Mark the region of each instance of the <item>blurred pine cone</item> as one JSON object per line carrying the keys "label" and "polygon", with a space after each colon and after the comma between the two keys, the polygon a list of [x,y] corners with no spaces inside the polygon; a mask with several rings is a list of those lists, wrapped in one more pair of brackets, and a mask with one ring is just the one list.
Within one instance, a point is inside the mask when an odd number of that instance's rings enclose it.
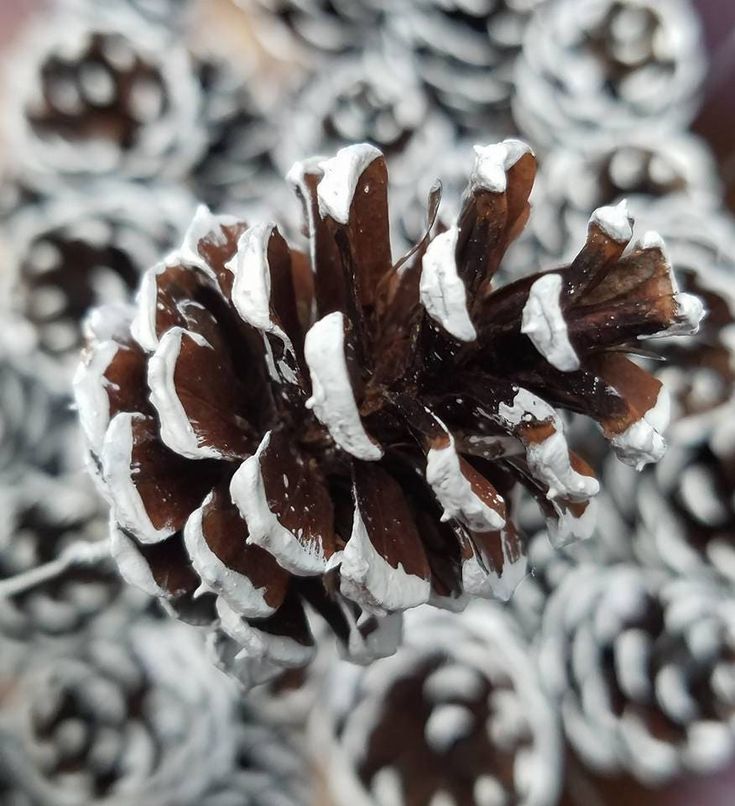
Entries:
{"label": "blurred pine cone", "polygon": [[206,130],[206,146],[201,156],[193,167],[190,179],[194,196],[214,209],[242,213],[249,217],[263,200],[271,198],[283,187],[283,181],[273,162],[273,153],[278,143],[279,133],[275,124],[270,120],[264,104],[255,98],[249,87],[250,82],[256,79],[244,77],[221,61],[211,58],[199,58],[196,67],[203,98],[203,120]]}
{"label": "blurred pine cone", "polygon": [[[353,56],[344,57],[331,63],[328,69],[315,72],[305,87],[298,88],[281,124],[282,136],[278,149],[280,166],[285,171],[304,154],[332,154],[345,145],[357,142],[368,142],[379,148],[385,156],[391,176],[391,191],[414,187],[417,177],[427,164],[433,164],[452,148],[453,127],[447,118],[434,108],[414,75],[412,63],[404,57],[375,49]],[[420,200],[425,218],[425,192]],[[416,241],[423,235],[423,229],[417,233]],[[466,183],[466,165],[463,178]]]}
{"label": "blurred pine cone", "polygon": [[312,64],[322,58],[364,48],[367,40],[377,35],[380,18],[380,8],[385,0],[236,0],[252,16],[255,34],[264,46],[278,59],[294,59],[303,63]]}
{"label": "blurred pine cone", "polygon": [[679,293],[657,236],[650,234],[624,258],[633,227],[624,207],[598,209],[591,218],[587,242],[572,265],[494,290],[491,280],[508,246],[525,224],[536,161],[525,143],[510,141],[476,150],[476,161],[458,223],[438,234],[430,231],[400,266],[392,267],[385,159],[367,144],[347,147],[330,160],[297,164],[289,174],[304,202],[311,255],[293,252],[271,224],[251,226],[199,210],[180,251],[146,273],[134,311],[100,309],[89,321],[90,342],[74,384],[92,459],[112,501],[115,549],[124,574],[160,595],[179,601],[198,586],[216,593],[221,626],[242,649],[241,658],[259,668],[303,665],[314,654],[301,603],[319,611],[353,657],[394,652],[399,632],[391,615],[427,601],[455,607],[467,596],[509,596],[524,573],[523,548],[510,505],[510,492],[519,483],[537,498],[556,542],[590,533],[589,499],[599,489],[590,467],[568,449],[556,405],[594,418],[622,460],[638,466],[661,458],[667,401],[661,384],[623,355],[630,341],[695,330],[703,311],[697,298]]}
{"label": "blurred pine cone", "polygon": [[101,15],[93,21],[60,8],[59,13],[44,14],[18,43],[8,73],[8,106],[4,122],[15,164],[21,166],[24,176],[45,184],[59,176],[102,174],[131,177],[177,178],[184,175],[203,148],[200,91],[186,49],[160,35],[159,29],[133,17],[134,24],[129,24],[128,17],[118,15],[111,22]]}
{"label": "blurred pine cone", "polygon": [[336,804],[408,806],[438,803],[478,806],[515,803],[537,806],[552,806],[558,799],[561,770],[561,746],[556,715],[540,684],[531,654],[511,618],[496,605],[476,602],[460,615],[454,616],[422,608],[407,614],[407,640],[396,655],[362,671],[341,663],[325,679],[325,705],[312,714],[312,738]]}
{"label": "blurred pine cone", "polygon": [[437,100],[456,122],[487,137],[488,125],[493,130],[501,129],[503,135],[512,134],[515,129],[508,114],[513,88],[513,69],[532,10],[543,4],[546,0],[416,0],[415,2],[390,4],[387,29],[415,59],[417,72]]}
{"label": "blurred pine cone", "polygon": [[686,125],[696,112],[697,92],[706,71],[698,18],[688,0],[590,0],[582,4],[575,0],[560,0],[542,5],[527,28],[522,55],[516,64],[513,112],[521,131],[540,145],[583,146],[597,134],[617,134],[648,124],[660,132],[671,132]]}
{"label": "blurred pine cone", "polygon": [[248,715],[239,707],[237,692],[205,658],[199,636],[184,624],[138,621],[102,631],[73,652],[38,653],[22,676],[0,697],[0,777],[8,781],[21,803],[37,806],[103,806],[170,806],[205,806],[305,803],[293,793],[304,768],[295,770],[297,755],[289,751],[290,767],[283,758],[287,752],[263,726],[248,723]]}
{"label": "blurred pine cone", "polygon": [[127,300],[131,289],[138,284],[141,273],[178,241],[195,206],[186,192],[172,186],[153,184],[148,185],[105,180],[61,188],[42,196],[32,204],[22,206],[0,225],[0,235],[7,244],[9,270],[6,274],[6,304],[25,315],[35,327],[40,348],[63,368],[78,351],[81,340],[81,321],[89,309],[103,300],[108,303]]}
{"label": "blurred pine cone", "polygon": [[594,770],[607,773],[625,771],[649,785],[659,785],[681,774],[710,772],[725,765],[735,753],[735,663],[735,601],[703,579],[672,579],[662,572],[625,565],[606,568],[587,565],[569,574],[550,600],[545,612],[539,661],[545,683],[559,703],[567,739],[584,762]]}

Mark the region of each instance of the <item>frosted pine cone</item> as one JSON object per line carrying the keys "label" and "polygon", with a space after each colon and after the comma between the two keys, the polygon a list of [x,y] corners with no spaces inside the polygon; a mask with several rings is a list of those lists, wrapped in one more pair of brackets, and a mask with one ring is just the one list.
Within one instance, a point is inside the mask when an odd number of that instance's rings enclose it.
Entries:
{"label": "frosted pine cone", "polygon": [[[306,87],[297,89],[295,100],[281,126],[283,133],[278,151],[284,171],[305,153],[332,153],[350,143],[366,141],[380,148],[386,158],[391,176],[392,188],[413,187],[416,177],[426,164],[432,164],[451,148],[453,129],[447,118],[431,107],[429,100],[413,73],[413,65],[405,58],[374,50],[355,56],[345,57],[330,64],[329,69],[316,72]],[[426,197],[425,193],[421,199],[424,216]]]}
{"label": "frosted pine cone", "polygon": [[67,359],[78,351],[81,339],[80,324],[89,309],[103,300],[108,303],[127,300],[131,289],[138,284],[141,273],[178,241],[195,206],[187,194],[175,188],[156,184],[144,185],[107,180],[97,183],[91,182],[78,189],[64,189],[42,197],[34,204],[23,208],[2,223],[2,233],[7,242],[10,267],[7,278],[11,304],[25,315],[36,328],[41,349],[56,359]]}
{"label": "frosted pine cone", "polygon": [[9,73],[9,105],[5,123],[15,161],[21,164],[24,174],[45,183],[57,175],[117,174],[132,177],[181,177],[203,149],[203,132],[200,126],[200,91],[187,53],[182,47],[159,36],[158,29],[138,20],[136,25],[123,24],[128,18],[119,16],[110,24],[101,17],[90,23],[81,14],[46,15],[19,43]]}
{"label": "frosted pine cone", "polygon": [[375,34],[379,24],[379,10],[382,0],[236,0],[242,7],[253,15],[256,34],[263,44],[279,59],[294,59],[311,64],[317,59],[363,48],[371,34]]}
{"label": "frosted pine cone", "polygon": [[524,225],[536,162],[528,147],[516,140],[479,148],[459,222],[440,234],[430,232],[396,269],[389,248],[386,162],[377,148],[364,144],[345,148],[330,160],[297,164],[289,174],[305,204],[310,256],[293,252],[271,224],[252,226],[199,211],[180,250],[145,274],[135,309],[126,316],[101,309],[89,322],[90,342],[75,382],[81,422],[113,507],[115,546],[124,574],[163,596],[190,595],[198,585],[217,594],[221,625],[255,665],[303,666],[313,652],[301,604],[305,601],[322,614],[353,656],[392,652],[398,637],[395,619],[379,620],[427,601],[456,607],[467,596],[509,596],[524,572],[523,547],[508,501],[515,483],[525,486],[536,497],[558,542],[590,532],[589,498],[599,490],[592,470],[567,447],[557,405],[595,418],[621,459],[641,467],[664,452],[665,398],[662,385],[624,356],[625,344],[650,337],[692,332],[702,315],[700,300],[678,292],[659,238],[652,233],[623,258],[632,230],[624,206],[598,209],[592,216],[587,243],[571,266],[496,289],[490,283],[507,247]]}
{"label": "frosted pine cone", "polygon": [[[633,131],[616,136],[613,142],[588,143],[583,150],[558,146],[543,158],[532,200],[535,212],[523,237],[523,252],[529,250],[532,257],[549,262],[572,257],[578,241],[586,229],[588,211],[596,207],[617,203],[621,198],[636,199],[635,215],[650,216],[649,209],[654,199],[681,197],[680,205],[703,206],[713,209],[719,204],[719,184],[713,159],[704,143],[694,136],[687,134],[661,135],[648,131]],[[522,266],[525,257],[519,253],[517,259]]]}
{"label": "frosted pine cone", "polygon": [[[56,806],[62,802],[71,806],[126,806],[134,804],[183,806],[282,803],[261,797],[262,792],[276,789],[272,776],[288,769],[276,753],[274,739],[244,722],[237,703],[238,695],[221,674],[209,665],[195,631],[175,623],[139,621],[119,627],[114,637],[97,636],[71,654],[41,653],[11,688],[0,695],[0,778],[8,780],[17,797],[38,806]],[[279,782],[285,804],[302,802],[289,796],[294,775],[293,769]],[[292,765],[297,756],[291,751]]]}
{"label": "frosted pine cone", "polygon": [[418,0],[412,3],[391,3],[393,11],[389,16],[388,28],[416,59],[418,73],[434,96],[454,120],[475,131],[487,131],[488,124],[494,129],[499,126],[499,117],[503,117],[507,135],[514,128],[507,113],[513,91],[513,69],[532,10],[543,4],[543,0]]}
{"label": "frosted pine cone", "polygon": [[598,133],[619,134],[647,123],[664,132],[675,130],[688,122],[696,110],[697,92],[704,74],[705,64],[698,19],[687,0],[672,0],[663,4],[652,0],[594,0],[581,4],[573,0],[560,0],[543,5],[528,26],[521,58],[517,62],[515,75],[516,83],[513,112],[521,131],[546,148],[554,144],[582,146]]}
{"label": "frosted pine cone", "polygon": [[608,568],[584,566],[568,576],[550,601],[545,613],[539,662],[551,692],[558,699],[568,740],[587,765],[601,773],[628,772],[649,785],[659,785],[681,774],[710,772],[724,765],[735,755],[734,696],[735,602],[706,581],[694,579],[673,580],[660,572],[624,565]]}
{"label": "frosted pine cone", "polygon": [[432,803],[460,804],[466,806],[505,803],[539,806],[555,804],[560,791],[561,751],[555,712],[544,693],[531,656],[510,616],[489,603],[474,603],[458,617],[422,608],[407,615],[407,641],[395,656],[364,670],[338,664],[326,678],[325,705],[312,714],[313,743],[324,767],[335,804],[409,806]]}

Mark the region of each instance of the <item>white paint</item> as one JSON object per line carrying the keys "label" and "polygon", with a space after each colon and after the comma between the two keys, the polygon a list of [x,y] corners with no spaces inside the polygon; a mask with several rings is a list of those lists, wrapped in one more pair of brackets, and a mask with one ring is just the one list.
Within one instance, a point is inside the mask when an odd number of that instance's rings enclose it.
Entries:
{"label": "white paint", "polygon": [[227,244],[227,239],[222,228],[240,223],[236,217],[229,215],[214,215],[206,205],[199,204],[193,217],[184,235],[183,242],[179,253],[183,261],[195,263],[206,271],[212,278],[216,279],[215,273],[205,261],[199,250],[199,243],[204,240],[219,248]]}
{"label": "white paint", "polygon": [[110,531],[110,546],[111,554],[116,563],[120,574],[127,583],[142,590],[150,596],[168,598],[170,594],[158,585],[153,576],[149,565],[145,558],[135,545],[134,541],[126,535],[112,523]]}
{"label": "white paint", "polygon": [[421,301],[430,316],[436,321],[451,335],[461,341],[472,342],[478,337],[468,311],[466,288],[458,273],[456,262],[456,249],[459,230],[456,225],[437,236],[430,242],[422,259],[422,268],[419,291]]}
{"label": "white paint", "polygon": [[344,318],[342,312],[334,311],[316,322],[306,334],[304,348],[305,358],[311,375],[312,395],[306,402],[307,408],[313,409],[315,415],[328,430],[337,445],[351,455],[365,461],[376,461],[382,457],[383,451],[371,438],[364,429],[351,385],[344,350]]}
{"label": "white paint", "polygon": [[508,802],[505,790],[499,781],[495,778],[489,775],[482,775],[476,779],[473,788],[473,796],[477,806],[505,806]]}
{"label": "white paint", "polygon": [[459,663],[444,663],[427,677],[423,685],[423,696],[432,703],[440,703],[449,699],[460,698],[464,701],[471,703],[479,698],[484,685],[482,676],[470,666]]}
{"label": "white paint", "polygon": [[310,262],[312,273],[316,271],[316,218],[314,214],[312,194],[306,182],[306,175],[320,177],[324,174],[319,166],[324,162],[324,158],[318,156],[302,161],[295,162],[286,175],[286,180],[294,192],[302,196],[306,220],[309,245]]}
{"label": "white paint", "polygon": [[507,139],[502,142],[485,146],[479,145],[474,145],[475,160],[470,179],[470,185],[471,189],[480,188],[496,193],[505,193],[507,186],[507,173],[524,155],[533,153],[530,147],[524,142],[514,139]]}
{"label": "white paint", "polygon": [[201,444],[177,393],[174,377],[183,337],[191,338],[199,347],[212,349],[208,341],[200,334],[174,326],[163,335],[154,354],[150,357],[147,367],[147,379],[150,390],[150,399],[159,416],[161,441],[174,452],[191,459],[209,458],[222,459],[224,454],[212,445]]}
{"label": "white paint", "polygon": [[123,527],[132,532],[141,543],[148,544],[160,542],[176,532],[172,525],[166,525],[159,529],[154,527],[132,478],[133,420],[143,415],[121,412],[112,419],[105,435],[100,456],[103,478],[107,485],[112,501],[115,520]]}
{"label": "white paint", "polygon": [[586,507],[580,516],[576,516],[568,507],[555,506],[557,518],[548,518],[545,523],[550,542],[554,548],[559,548],[569,542],[579,540],[584,541],[590,539],[594,533],[597,525],[597,510],[595,501],[591,500],[586,503]]}
{"label": "white paint", "polygon": [[633,233],[632,221],[629,215],[627,200],[624,199],[614,206],[604,206],[596,209],[592,214],[590,220],[590,224],[596,224],[605,234],[618,243],[627,244],[632,237]]}
{"label": "white paint", "polygon": [[330,217],[341,224],[347,224],[354,194],[360,177],[371,163],[382,156],[381,150],[369,144],[364,143],[348,146],[339,150],[335,156],[320,163],[319,167],[324,173],[317,187],[317,193],[319,213],[322,218]]}
{"label": "white paint", "polygon": [[109,383],[104,375],[121,346],[112,340],[94,344],[87,348],[73,377],[72,386],[79,417],[80,424],[90,450],[95,454],[99,453],[109,422],[110,409],[109,398],[106,388]]}
{"label": "white paint", "polygon": [[[375,616],[364,612],[356,619],[349,603],[339,596],[337,602],[349,626],[349,633],[347,647],[338,644],[338,649],[341,655],[354,663],[366,665],[377,659],[388,657],[394,654],[401,643],[403,630],[403,618],[400,612],[391,613],[383,616]],[[361,628],[368,619],[373,619],[378,626],[364,636]]]}
{"label": "white paint", "polygon": [[[230,568],[209,548],[203,532],[203,518],[204,510],[212,501],[213,493],[209,493],[202,506],[193,512],[188,519],[184,529],[184,542],[193,566],[209,590],[221,596],[240,615],[250,618],[263,618],[273,614],[276,610],[267,604],[265,600],[266,588],[256,588],[249,578]],[[246,541],[243,527],[243,534],[233,534],[231,538],[242,543],[244,550]]]}
{"label": "white paint", "polygon": [[505,520],[498,511],[489,506],[483,499],[474,492],[470,483],[462,472],[459,456],[455,448],[455,439],[447,431],[448,443],[445,448],[431,448],[427,455],[426,479],[444,510],[441,521],[447,521],[452,518],[456,518],[475,531],[494,531],[505,526]]}
{"label": "white paint", "polygon": [[536,280],[531,287],[528,298],[522,312],[521,332],[527,335],[541,355],[553,366],[563,372],[578,370],[581,362],[569,340],[567,325],[561,309],[560,300],[562,289],[562,277],[557,273],[548,273]]}
{"label": "white paint", "polygon": [[464,705],[446,703],[438,706],[433,709],[426,723],[424,733],[426,742],[433,751],[438,754],[445,753],[456,743],[470,734],[474,726],[475,720],[470,710]]}
{"label": "white paint", "polygon": [[258,629],[243,619],[220,596],[215,603],[222,630],[242,648],[235,660],[246,659],[251,662],[262,662],[275,663],[284,668],[298,668],[310,662],[315,653],[315,647],[311,645],[303,645],[289,636],[277,635]]}
{"label": "white paint", "polygon": [[647,231],[637,243],[637,248],[644,250],[656,249],[664,253],[666,249],[663,237],[657,231]]}
{"label": "white paint", "polygon": [[141,348],[148,352],[153,352],[159,344],[156,329],[157,295],[158,297],[157,278],[166,268],[165,264],[159,264],[145,271],[141,279],[140,285],[135,297],[136,309],[130,328],[131,334]]}
{"label": "white paint", "polygon": [[[300,542],[297,536],[280,523],[276,514],[270,509],[260,466],[261,457],[269,445],[271,434],[269,430],[263,438],[255,454],[244,461],[232,477],[230,484],[230,492],[232,500],[247,523],[249,534],[246,542],[259,546],[270,553],[282,568],[298,576],[321,574],[325,571],[326,561],[321,539],[317,537],[307,545]],[[287,505],[287,496],[283,503]]]}
{"label": "white paint", "polygon": [[549,499],[560,497],[576,501],[584,501],[598,494],[600,486],[596,478],[578,472],[572,467],[568,444],[561,429],[563,427],[561,419],[557,417],[554,426],[557,430],[544,440],[538,443],[527,443],[526,458],[530,469],[535,477],[549,487],[546,494]]}
{"label": "white paint", "polygon": [[528,572],[528,565],[527,558],[524,553],[512,560],[510,560],[506,535],[502,534],[501,539],[501,544],[503,559],[503,566],[501,571],[490,566],[489,558],[478,557],[477,550],[473,545],[472,557],[462,560],[462,586],[464,591],[469,594],[484,599],[497,599],[501,601],[509,601],[518,585],[526,576]]}
{"label": "white paint", "polygon": [[411,608],[428,601],[431,593],[430,581],[406,572],[400,562],[396,568],[392,566],[376,550],[372,544],[358,505],[355,503],[351,536],[343,551],[340,575],[342,595],[355,602],[369,612],[381,615],[389,612]]}
{"label": "white paint", "polygon": [[225,264],[225,268],[233,274],[234,278],[231,297],[234,305],[243,320],[263,333],[277,337],[283,345],[284,353],[290,355],[292,366],[280,359],[277,365],[274,360],[271,347],[266,338],[265,343],[267,354],[270,358],[268,362],[269,373],[274,380],[296,383],[297,379],[292,367],[296,363],[295,352],[291,340],[279,325],[273,321],[270,305],[271,291],[271,277],[268,259],[268,248],[271,237],[275,228],[275,224],[258,224],[245,231],[239,238],[236,252],[232,259]]}
{"label": "white paint", "polygon": [[640,471],[647,463],[657,463],[664,455],[666,448],[666,444],[663,433],[668,425],[670,417],[670,399],[667,389],[662,386],[659,390],[656,402],[653,407],[643,414],[641,418],[621,433],[614,436],[610,442],[618,458],[625,463],[634,466]]}

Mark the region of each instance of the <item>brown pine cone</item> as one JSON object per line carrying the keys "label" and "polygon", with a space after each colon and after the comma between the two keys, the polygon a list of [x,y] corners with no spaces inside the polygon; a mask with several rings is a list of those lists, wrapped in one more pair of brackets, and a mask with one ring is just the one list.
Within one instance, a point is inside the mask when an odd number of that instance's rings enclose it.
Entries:
{"label": "brown pine cone", "polygon": [[81,341],[81,322],[89,309],[102,302],[127,301],[131,289],[138,285],[141,273],[179,240],[195,207],[193,200],[186,192],[175,187],[156,183],[145,185],[109,180],[67,186],[40,197],[33,203],[20,208],[0,224],[0,235],[6,242],[9,267],[5,279],[10,304],[36,327],[39,347],[61,366],[76,358]]}
{"label": "brown pine cone", "polygon": [[57,175],[113,174],[136,178],[142,177],[177,178],[185,174],[204,146],[204,134],[200,124],[201,95],[188,53],[182,46],[161,35],[158,28],[136,18],[118,14],[112,21],[99,14],[91,20],[68,11],[41,15],[18,44],[10,64],[8,107],[4,122],[15,164],[22,166],[24,175],[46,183]]}
{"label": "brown pine cone", "polygon": [[464,613],[455,616],[421,607],[407,615],[407,639],[396,655],[364,670],[340,663],[325,677],[324,705],[313,712],[310,728],[314,746],[330,787],[334,804],[393,806],[521,804],[528,806],[553,806],[558,800],[561,770],[561,745],[556,713],[544,692],[530,652],[511,617],[494,604],[474,602]]}
{"label": "brown pine cone", "polygon": [[545,611],[539,662],[546,685],[559,704],[568,741],[589,768],[606,773],[625,772],[650,785],[660,785],[680,774],[710,772],[726,765],[735,755],[735,662],[735,602],[704,578],[672,579],[662,572],[626,564],[607,568],[586,565],[569,574],[551,598]]}
{"label": "brown pine cone", "polygon": [[695,331],[703,310],[698,298],[679,293],[658,237],[653,232],[624,257],[632,229],[624,205],[593,212],[586,245],[571,265],[494,290],[491,281],[509,243],[524,226],[536,162],[525,143],[509,141],[476,149],[476,162],[457,223],[443,232],[430,231],[395,268],[390,253],[385,159],[370,145],[349,146],[327,161],[296,164],[289,175],[305,205],[310,255],[294,252],[271,224],[251,226],[199,210],[181,250],[147,272],[130,315],[100,310],[89,321],[90,342],[75,382],[78,406],[92,456],[112,502],[115,548],[124,572],[165,597],[186,598],[200,585],[215,593],[222,626],[256,664],[302,665],[313,653],[302,605],[305,601],[322,614],[353,656],[392,652],[398,637],[394,614],[427,601],[456,607],[466,596],[509,596],[524,572],[522,541],[515,526],[509,493],[519,483],[536,496],[557,542],[590,532],[589,498],[599,490],[591,468],[566,445],[558,406],[593,417],[623,461],[639,466],[661,458],[667,401],[661,384],[623,355],[630,341]]}
{"label": "brown pine cone", "polygon": [[672,132],[685,127],[695,114],[698,92],[706,70],[698,18],[689,0],[593,0],[583,3],[572,0],[558,0],[540,6],[527,28],[521,56],[516,63],[513,113],[521,131],[541,146],[562,145],[582,148],[597,134],[617,135],[648,123],[658,132]]}

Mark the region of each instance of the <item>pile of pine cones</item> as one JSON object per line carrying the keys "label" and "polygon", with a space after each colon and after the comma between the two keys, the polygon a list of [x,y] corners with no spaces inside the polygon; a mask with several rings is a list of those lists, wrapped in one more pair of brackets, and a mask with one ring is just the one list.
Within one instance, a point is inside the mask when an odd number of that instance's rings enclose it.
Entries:
{"label": "pile of pine cones", "polygon": [[281,806],[467,806],[670,803],[674,790],[694,803],[720,804],[717,788],[735,766],[735,232],[709,147],[690,130],[708,68],[698,19],[689,0],[383,0],[58,0],[23,27],[5,61],[0,196],[0,504],[0,801],[19,806]]}

